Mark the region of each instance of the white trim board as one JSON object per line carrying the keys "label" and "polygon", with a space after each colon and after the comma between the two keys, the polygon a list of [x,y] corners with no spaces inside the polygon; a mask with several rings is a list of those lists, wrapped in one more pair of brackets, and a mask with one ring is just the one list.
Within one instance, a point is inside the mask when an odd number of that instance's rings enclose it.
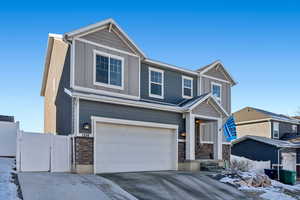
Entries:
{"label": "white trim board", "polygon": [[[156,68],[150,67],[148,67],[148,85],[149,97],[155,98],[164,99],[164,71]],[[161,73],[161,83],[153,82],[151,80],[151,73],[152,71],[155,72]],[[161,87],[161,95],[152,94],[151,91],[151,86],[152,82],[154,84],[160,85]]]}
{"label": "white trim board", "polygon": [[[222,84],[217,83],[215,82],[211,82],[211,92],[214,97],[221,102],[222,102]],[[213,95],[213,86],[221,87],[220,88],[220,97],[217,97]]]}
{"label": "white trim board", "polygon": [[[100,29],[101,31],[102,26],[105,26],[105,28],[110,28],[107,26],[113,25],[118,29],[123,36],[123,37],[127,39],[132,46],[134,46],[140,54],[144,57],[146,57],[145,53],[137,46],[134,42],[122,29],[113,19],[110,18],[103,21],[90,25],[84,27],[67,33],[63,35],[68,36],[66,37],[68,40],[68,37],[73,38],[79,37],[83,35],[84,33],[85,32],[92,33],[99,30]],[[127,41],[125,45],[129,45]],[[113,26],[112,28],[114,28]]]}
{"label": "white trim board", "polygon": [[[193,89],[194,79],[191,77],[185,76],[183,75],[181,76],[182,80],[182,97],[188,99],[193,98]],[[187,88],[190,89],[191,89],[191,96],[188,96],[184,95],[184,91],[185,87],[184,84],[184,80],[188,80],[191,81],[191,88]]]}
{"label": "white trim board", "polygon": [[94,137],[93,143],[94,143],[93,153],[94,159],[94,163],[93,169],[94,167],[94,173],[96,173],[96,167],[97,159],[95,151],[96,153],[96,138],[97,134],[96,125],[98,123],[104,123],[119,124],[137,126],[147,127],[160,128],[167,129],[171,129],[173,130],[175,135],[175,139],[174,144],[175,150],[174,154],[175,158],[174,162],[175,166],[175,170],[178,170],[178,145],[179,141],[178,136],[178,125],[157,123],[141,121],[131,120],[126,120],[113,118],[109,118],[93,116],[91,117],[92,125],[92,133]]}
{"label": "white trim board", "polygon": [[78,41],[89,44],[99,47],[107,49],[113,51],[128,55],[135,57],[139,57],[138,55],[122,50],[111,47],[101,44],[90,41],[85,39],[79,38],[75,38],[74,41]]}
{"label": "white trim board", "polygon": [[[93,52],[93,84],[95,85],[102,86],[107,88],[111,88],[120,90],[124,90],[124,59],[123,57],[110,54],[97,50],[94,49]],[[104,83],[98,82],[96,80],[97,73],[96,75],[96,57],[97,55],[107,57],[108,59],[108,83]],[[111,58],[122,61],[121,62],[121,86],[118,86],[110,84],[110,60]]]}

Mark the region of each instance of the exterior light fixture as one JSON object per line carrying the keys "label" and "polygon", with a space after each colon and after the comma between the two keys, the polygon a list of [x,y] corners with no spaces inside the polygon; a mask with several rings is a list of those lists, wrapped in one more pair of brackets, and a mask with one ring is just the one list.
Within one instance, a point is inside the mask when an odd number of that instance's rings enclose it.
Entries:
{"label": "exterior light fixture", "polygon": [[181,135],[179,136],[185,137],[187,135],[185,134],[187,133],[183,132],[179,134]]}
{"label": "exterior light fixture", "polygon": [[86,130],[90,130],[91,127],[89,123],[84,123],[83,125],[83,129]]}
{"label": "exterior light fixture", "polygon": [[196,124],[199,124],[200,122],[200,120],[196,120]]}

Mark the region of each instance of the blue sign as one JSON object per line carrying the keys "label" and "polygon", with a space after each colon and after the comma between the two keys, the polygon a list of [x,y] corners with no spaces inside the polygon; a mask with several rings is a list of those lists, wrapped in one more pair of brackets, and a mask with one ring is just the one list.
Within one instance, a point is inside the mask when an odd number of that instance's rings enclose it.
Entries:
{"label": "blue sign", "polygon": [[234,119],[234,117],[232,116],[230,117],[229,117],[225,124],[223,126],[223,132],[227,141],[229,142],[237,138],[236,131],[236,125]]}

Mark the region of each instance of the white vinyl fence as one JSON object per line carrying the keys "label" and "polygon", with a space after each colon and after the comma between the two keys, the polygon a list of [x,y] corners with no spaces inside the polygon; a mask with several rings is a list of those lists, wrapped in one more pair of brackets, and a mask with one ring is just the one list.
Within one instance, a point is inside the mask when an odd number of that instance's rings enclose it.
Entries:
{"label": "white vinyl fence", "polygon": [[19,122],[10,122],[0,121],[0,156],[12,156],[12,157],[16,156],[16,143],[17,133],[19,130]]}
{"label": "white vinyl fence", "polygon": [[17,169],[18,171],[27,172],[52,171],[50,172],[69,172],[71,168],[71,141],[70,137],[66,136],[60,136],[52,134],[35,133],[25,132],[19,131],[17,139],[17,156],[16,154]]}

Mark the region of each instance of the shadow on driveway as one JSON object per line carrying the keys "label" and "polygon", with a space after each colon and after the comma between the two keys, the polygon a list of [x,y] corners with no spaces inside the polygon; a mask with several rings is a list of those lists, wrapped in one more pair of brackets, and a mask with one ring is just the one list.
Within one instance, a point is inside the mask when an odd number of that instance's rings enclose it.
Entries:
{"label": "shadow on driveway", "polygon": [[190,172],[170,171],[165,172],[150,172],[128,173],[101,174],[101,176],[114,182],[122,188],[140,200],[202,200],[236,200],[247,199],[247,197],[241,192],[235,188],[217,181],[204,175],[200,172]]}

